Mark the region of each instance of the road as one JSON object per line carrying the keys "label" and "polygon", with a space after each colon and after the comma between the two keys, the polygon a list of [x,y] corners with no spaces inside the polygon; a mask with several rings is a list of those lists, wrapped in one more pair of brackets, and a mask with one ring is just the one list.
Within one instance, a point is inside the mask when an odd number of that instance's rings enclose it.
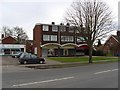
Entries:
{"label": "road", "polygon": [[92,64],[84,66],[72,67],[66,68],[48,69],[20,69],[11,71],[3,70],[2,77],[2,87],[5,88],[118,88],[118,63],[116,62],[112,63],[96,64]]}

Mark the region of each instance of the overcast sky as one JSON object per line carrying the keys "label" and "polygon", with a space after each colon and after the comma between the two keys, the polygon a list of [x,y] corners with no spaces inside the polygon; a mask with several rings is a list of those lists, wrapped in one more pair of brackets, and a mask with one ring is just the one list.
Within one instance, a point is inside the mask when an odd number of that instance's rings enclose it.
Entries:
{"label": "overcast sky", "polygon": [[[33,39],[33,29],[36,23],[40,23],[51,24],[51,22],[55,22],[55,24],[60,24],[64,20],[63,18],[65,14],[65,12],[70,6],[70,5],[74,0],[42,0],[2,0],[0,4],[0,12],[2,12],[2,14],[0,14],[0,29],[3,26],[9,26],[10,28],[15,26],[19,26],[24,28],[29,37],[29,39]],[[118,16],[118,1],[120,1],[120,0],[105,0],[105,1],[113,12],[114,20],[117,24]]]}
{"label": "overcast sky", "polygon": [[118,28],[120,32],[120,2],[119,0],[118,9]]}

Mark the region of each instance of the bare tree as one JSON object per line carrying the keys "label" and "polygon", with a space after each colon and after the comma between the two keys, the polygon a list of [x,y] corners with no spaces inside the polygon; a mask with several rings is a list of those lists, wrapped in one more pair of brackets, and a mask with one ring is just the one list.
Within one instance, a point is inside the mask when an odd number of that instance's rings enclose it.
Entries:
{"label": "bare tree", "polygon": [[2,27],[2,32],[5,36],[5,37],[9,36],[13,36],[13,32],[9,27],[5,26]]}
{"label": "bare tree", "polygon": [[28,38],[27,34],[26,33],[23,29],[23,28],[17,26],[12,28],[10,28],[6,26],[5,25],[2,29],[2,31],[5,36],[5,37],[10,36],[14,37],[15,39],[16,37],[17,42],[15,43],[25,43],[25,42]]}
{"label": "bare tree", "polygon": [[27,34],[25,33],[27,32],[24,32],[23,28],[16,26],[17,27],[13,27],[12,30],[13,32],[14,30],[14,32],[13,36],[17,39],[18,43],[25,43],[25,42],[28,38]]}
{"label": "bare tree", "polygon": [[86,42],[89,47],[89,63],[92,63],[92,55],[93,45],[96,40],[100,39],[105,37],[106,35],[107,34],[112,31],[112,20],[111,11],[110,11],[108,6],[104,3],[106,2],[102,2],[95,0],[90,0],[84,1],[80,0],[76,2],[73,2],[71,6],[71,7],[66,13],[65,19],[66,21],[67,22],[76,27],[76,31],[77,29],[80,33],[80,35],[82,35]]}

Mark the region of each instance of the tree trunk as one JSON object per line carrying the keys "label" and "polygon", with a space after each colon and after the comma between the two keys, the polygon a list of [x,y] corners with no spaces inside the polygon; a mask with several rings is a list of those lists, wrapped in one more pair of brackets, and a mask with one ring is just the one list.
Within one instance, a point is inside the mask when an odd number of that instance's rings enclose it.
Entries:
{"label": "tree trunk", "polygon": [[92,63],[92,46],[90,46],[89,49],[89,63]]}

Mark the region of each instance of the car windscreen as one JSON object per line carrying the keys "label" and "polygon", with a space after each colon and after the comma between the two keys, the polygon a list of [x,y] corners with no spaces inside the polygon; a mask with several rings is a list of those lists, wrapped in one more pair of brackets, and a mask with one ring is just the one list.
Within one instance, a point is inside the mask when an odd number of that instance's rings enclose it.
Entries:
{"label": "car windscreen", "polygon": [[22,56],[21,54],[20,58],[24,58],[30,54],[27,53],[22,53]]}

